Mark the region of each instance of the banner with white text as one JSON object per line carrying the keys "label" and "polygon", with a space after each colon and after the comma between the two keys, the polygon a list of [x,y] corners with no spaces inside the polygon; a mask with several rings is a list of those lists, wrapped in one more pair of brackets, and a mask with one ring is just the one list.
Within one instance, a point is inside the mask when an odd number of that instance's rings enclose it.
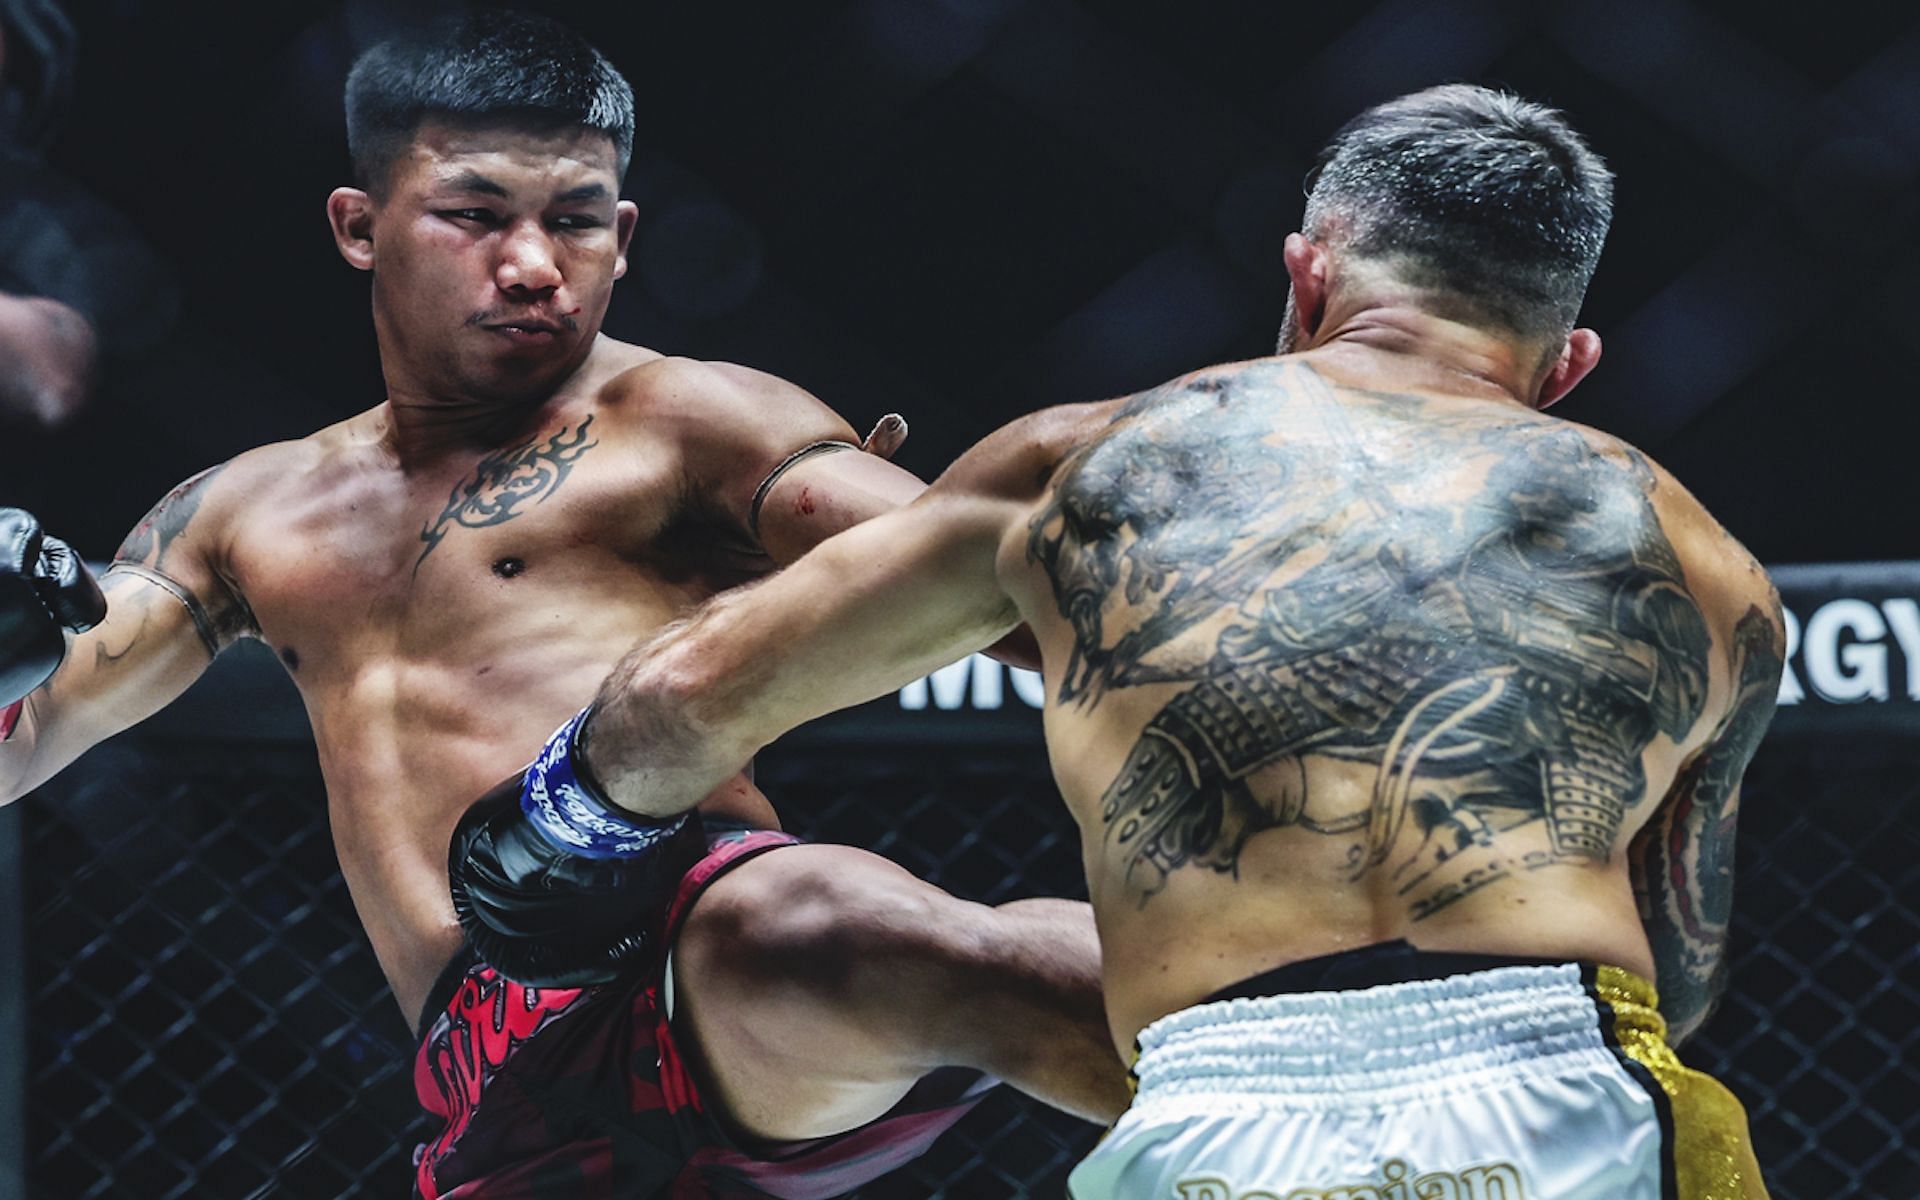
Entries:
{"label": "banner with white text", "polygon": [[[1769,569],[1782,595],[1789,653],[1774,728],[1775,736],[1871,734],[1920,737],[1920,562],[1786,565]],[[976,654],[907,686],[895,695],[827,719],[800,736],[808,740],[1039,742],[1045,687],[1037,673],[1007,667]]]}

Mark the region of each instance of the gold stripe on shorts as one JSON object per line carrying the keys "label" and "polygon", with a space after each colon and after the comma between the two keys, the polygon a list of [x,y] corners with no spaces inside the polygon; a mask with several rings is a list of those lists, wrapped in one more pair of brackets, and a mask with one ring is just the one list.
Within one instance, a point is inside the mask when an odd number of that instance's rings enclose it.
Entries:
{"label": "gold stripe on shorts", "polygon": [[1767,1200],[1768,1194],[1751,1144],[1747,1116],[1738,1098],[1711,1076],[1684,1066],[1666,1040],[1666,1024],[1658,1012],[1655,988],[1641,977],[1620,968],[1602,965],[1595,968],[1592,990],[1611,1018],[1610,1041],[1624,1058],[1640,1068],[1657,1085],[1667,1102],[1662,1116],[1671,1151],[1672,1189],[1666,1192],[1677,1200]]}

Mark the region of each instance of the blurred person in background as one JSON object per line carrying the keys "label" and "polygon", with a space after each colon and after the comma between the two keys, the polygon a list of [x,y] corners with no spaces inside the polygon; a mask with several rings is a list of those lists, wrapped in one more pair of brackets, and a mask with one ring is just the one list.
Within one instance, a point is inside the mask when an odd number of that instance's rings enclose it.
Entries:
{"label": "blurred person in background", "polygon": [[103,357],[139,352],[159,341],[179,303],[157,260],[121,216],[80,185],[46,163],[45,152],[73,95],[78,49],[73,21],[57,0],[0,0],[0,421],[52,431],[71,423],[92,399]]}

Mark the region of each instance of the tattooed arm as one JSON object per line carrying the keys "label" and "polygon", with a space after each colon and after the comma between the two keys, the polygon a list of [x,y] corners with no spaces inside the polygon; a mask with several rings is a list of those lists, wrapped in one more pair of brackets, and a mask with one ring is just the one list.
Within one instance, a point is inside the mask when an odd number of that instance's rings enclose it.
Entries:
{"label": "tattooed arm", "polygon": [[161,500],[129,535],[101,583],[108,599],[107,619],[76,639],[60,669],[27,699],[18,726],[0,748],[0,803],[11,802],[46,780],[93,745],[157,712],[197,679],[217,651],[252,629],[252,615],[215,567],[232,489],[223,485],[220,466],[187,480]]}
{"label": "tattooed arm", "polygon": [[1764,604],[1752,604],[1734,627],[1731,642],[1733,699],[1708,742],[1683,765],[1659,810],[1635,837],[1629,852],[1634,890],[1656,963],[1656,983],[1673,1044],[1679,1044],[1703,1025],[1717,1005],[1725,983],[1724,952],[1732,900],[1734,837],[1741,778],[1773,715],[1783,663],[1784,637],[1777,600],[1769,594]]}
{"label": "tattooed arm", "polygon": [[587,759],[611,800],[634,811],[666,817],[691,807],[765,744],[808,719],[881,695],[996,640],[1017,624],[1020,616],[997,576],[997,558],[1009,533],[1023,530],[1028,508],[1058,457],[1056,433],[1072,425],[1055,410],[1008,426],[967,453],[919,501],[834,537],[770,580],[723,595],[626,656],[603,685],[584,740]]}

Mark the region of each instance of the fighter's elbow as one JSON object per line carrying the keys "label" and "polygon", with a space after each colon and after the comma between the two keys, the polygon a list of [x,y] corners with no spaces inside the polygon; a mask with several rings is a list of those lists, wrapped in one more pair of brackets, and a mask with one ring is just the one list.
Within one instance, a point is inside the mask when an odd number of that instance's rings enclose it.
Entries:
{"label": "fighter's elbow", "polygon": [[1670,1046],[1678,1048],[1691,1040],[1698,1031],[1707,1024],[1719,1007],[1720,996],[1716,995],[1706,999],[1703,1003],[1684,1012],[1671,1012],[1662,1014],[1667,1023],[1667,1039]]}
{"label": "fighter's elbow", "polygon": [[1692,1038],[1714,1016],[1727,990],[1727,966],[1723,946],[1710,949],[1700,948],[1678,959],[1660,963],[1656,983],[1660,999],[1659,1010],[1666,1023],[1668,1042],[1677,1047]]}

